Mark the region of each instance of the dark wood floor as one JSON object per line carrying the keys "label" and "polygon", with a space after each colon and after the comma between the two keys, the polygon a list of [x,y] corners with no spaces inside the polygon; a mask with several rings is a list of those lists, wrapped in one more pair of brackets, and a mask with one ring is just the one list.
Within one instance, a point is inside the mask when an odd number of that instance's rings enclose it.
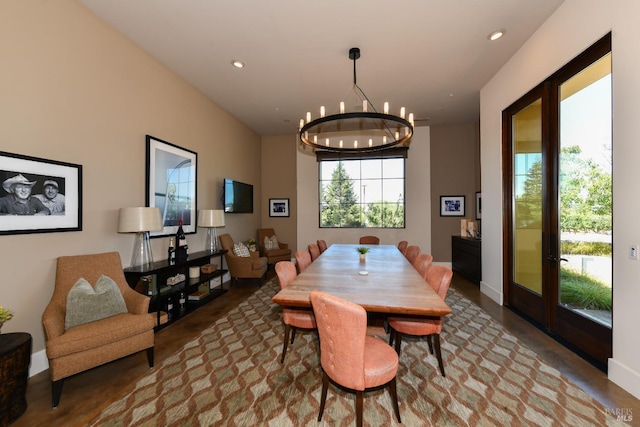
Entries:
{"label": "dark wood floor", "polygon": [[[136,354],[66,379],[60,404],[57,409],[51,409],[51,384],[46,371],[30,378],[27,393],[28,409],[12,426],[73,426],[82,425],[91,419],[103,408],[113,401],[136,379],[148,373],[148,367],[145,352]],[[507,309],[498,305],[480,293],[478,287],[456,274],[452,286],[480,306],[552,366],[556,368],[609,409],[630,409],[636,420],[640,420],[640,401],[607,379],[606,375]],[[206,327],[224,315],[258,289],[255,283],[239,283],[223,295],[156,334],[155,359],[157,366],[166,358],[178,350]]]}

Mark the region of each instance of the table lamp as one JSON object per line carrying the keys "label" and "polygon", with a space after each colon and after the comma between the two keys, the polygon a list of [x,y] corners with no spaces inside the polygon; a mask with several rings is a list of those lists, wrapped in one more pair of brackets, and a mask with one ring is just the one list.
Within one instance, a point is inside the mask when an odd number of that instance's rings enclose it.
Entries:
{"label": "table lamp", "polygon": [[225,226],[224,214],[224,210],[215,210],[205,209],[199,211],[197,226],[207,228],[207,235],[205,249],[211,252],[216,252],[220,250],[216,228]]}
{"label": "table lamp", "polygon": [[139,266],[150,266],[153,262],[153,258],[150,243],[150,238],[149,231],[160,230],[163,228],[160,209],[155,207],[130,207],[126,208],[120,208],[119,213],[118,233],[136,233],[130,266],[132,267]]}

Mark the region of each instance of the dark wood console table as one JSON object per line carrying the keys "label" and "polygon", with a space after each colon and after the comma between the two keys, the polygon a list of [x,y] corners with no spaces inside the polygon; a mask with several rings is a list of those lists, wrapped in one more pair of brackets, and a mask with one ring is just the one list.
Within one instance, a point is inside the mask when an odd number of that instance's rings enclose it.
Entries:
{"label": "dark wood console table", "polygon": [[479,286],[482,277],[481,256],[481,240],[469,237],[452,236],[452,270],[464,276]]}
{"label": "dark wood console table", "polygon": [[27,408],[26,393],[32,346],[32,338],[30,334],[26,333],[7,333],[5,334],[0,334],[0,427],[8,426],[23,414]]}

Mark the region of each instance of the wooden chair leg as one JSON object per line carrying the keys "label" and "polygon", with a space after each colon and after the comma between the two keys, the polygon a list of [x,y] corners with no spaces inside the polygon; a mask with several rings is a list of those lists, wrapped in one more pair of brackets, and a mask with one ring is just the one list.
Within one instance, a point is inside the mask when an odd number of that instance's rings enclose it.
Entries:
{"label": "wooden chair leg", "polygon": [[60,400],[64,382],[64,378],[59,380],[55,381],[52,382],[52,406],[53,408],[57,408]]}
{"label": "wooden chair leg", "polygon": [[154,367],[154,347],[151,347],[146,350],[148,362],[149,367],[152,368]]}
{"label": "wooden chair leg", "polygon": [[290,329],[290,325],[286,324],[285,325],[284,338],[282,354],[281,359],[281,363],[283,363],[287,350],[289,339]]}
{"label": "wooden chair leg", "polygon": [[440,341],[439,334],[434,334],[434,342],[437,360],[438,360],[439,368],[442,375],[443,377],[447,376],[445,374],[441,353]]}
{"label": "wooden chair leg", "polygon": [[292,331],[291,336],[291,344],[293,344],[295,339],[296,335],[297,328],[295,327],[291,327]]}
{"label": "wooden chair leg", "polygon": [[321,421],[325,405],[327,393],[328,385],[328,377],[324,371],[323,369],[322,376],[322,384],[321,399],[318,418],[317,421]]}
{"label": "wooden chair leg", "polygon": [[432,342],[432,338],[431,335],[427,335],[427,340],[428,346],[430,353],[430,354],[434,354],[433,346]]}
{"label": "wooden chair leg", "polygon": [[398,356],[400,355],[401,345],[401,338],[402,334],[396,331],[395,336],[395,349]]}
{"label": "wooden chair leg", "polygon": [[392,346],[394,346],[393,345],[395,338],[396,331],[393,328],[389,327],[390,331],[389,332],[389,345]]}
{"label": "wooden chair leg", "polygon": [[394,408],[398,422],[401,423],[401,419],[399,409],[397,394],[396,381],[396,377],[394,377],[392,381],[389,384],[392,397],[394,406]]}
{"label": "wooden chair leg", "polygon": [[356,391],[356,426],[358,427],[362,427],[363,425],[363,391],[357,390]]}

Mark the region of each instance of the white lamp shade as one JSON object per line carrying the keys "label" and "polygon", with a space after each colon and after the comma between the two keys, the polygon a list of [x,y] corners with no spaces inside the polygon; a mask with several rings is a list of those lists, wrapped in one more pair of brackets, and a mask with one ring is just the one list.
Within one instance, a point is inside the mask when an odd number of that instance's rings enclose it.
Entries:
{"label": "white lamp shade", "polygon": [[121,233],[142,232],[160,230],[163,228],[160,209],[156,207],[130,207],[126,208],[120,208],[119,215],[118,232]]}
{"label": "white lamp shade", "polygon": [[224,210],[214,210],[207,209],[199,211],[197,226],[202,227],[225,227]]}

